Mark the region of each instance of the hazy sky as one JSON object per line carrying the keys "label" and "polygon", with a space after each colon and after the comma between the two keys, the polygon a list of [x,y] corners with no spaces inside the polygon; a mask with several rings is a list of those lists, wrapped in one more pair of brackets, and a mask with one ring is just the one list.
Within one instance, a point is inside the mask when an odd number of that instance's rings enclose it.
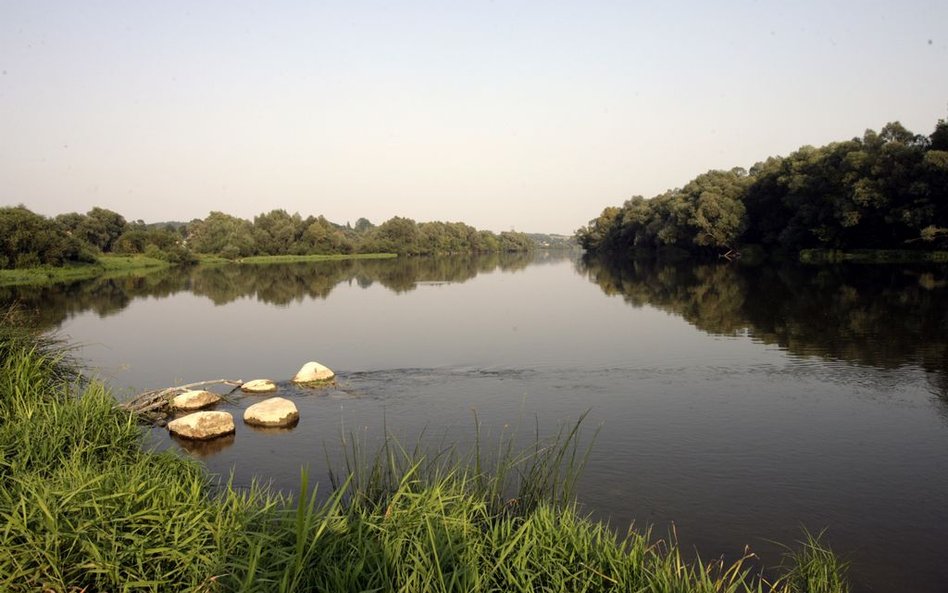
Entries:
{"label": "hazy sky", "polygon": [[23,204],[46,215],[106,206],[133,220],[187,220],[219,210],[247,218],[278,207],[343,223],[365,216],[377,224],[396,214],[422,220],[463,221],[486,229],[570,233],[602,210],[635,194],[652,195],[683,184],[707,169],[743,166],[811,144],[850,138],[897,119],[914,132],[930,134],[938,118],[948,117],[948,1],[579,2],[533,1],[394,2],[82,1],[0,0],[0,205]]}

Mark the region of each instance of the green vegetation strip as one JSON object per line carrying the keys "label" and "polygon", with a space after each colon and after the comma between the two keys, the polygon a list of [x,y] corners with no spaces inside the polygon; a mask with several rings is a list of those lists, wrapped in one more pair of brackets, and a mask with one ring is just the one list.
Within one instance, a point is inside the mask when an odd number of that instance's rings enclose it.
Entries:
{"label": "green vegetation strip", "polygon": [[[346,450],[346,471],[333,479],[332,493],[320,500],[315,493],[292,500],[255,485],[244,491],[215,483],[198,464],[171,452],[155,453],[142,450],[142,431],[132,416],[119,410],[106,388],[95,382],[80,388],[60,346],[28,330],[14,312],[0,316],[0,591],[24,591],[383,591],[618,591],[746,593],[767,591],[820,593],[848,591],[839,559],[815,538],[809,537],[796,552],[789,553],[781,577],[768,584],[743,560],[731,565],[685,561],[674,541],[656,542],[648,532],[617,537],[613,530],[579,516],[569,493],[584,454],[577,445],[579,424],[519,455],[504,444],[488,469],[478,449],[470,460],[446,451],[431,456],[405,449],[390,439],[376,455],[356,446]],[[300,492],[310,492],[304,472]]]}
{"label": "green vegetation strip", "polygon": [[[137,275],[169,267],[169,262],[142,255],[121,256],[115,255],[101,255],[94,264],[72,264],[61,267],[46,266],[22,269],[0,269],[0,286],[29,285],[46,285],[102,277],[119,277],[129,275]],[[373,253],[363,254],[253,256],[234,261],[214,256],[201,257],[198,265],[207,266],[235,263],[259,265],[314,262],[359,259],[385,259],[398,258],[396,253]]]}
{"label": "green vegetation strip", "polygon": [[141,255],[123,256],[104,255],[97,258],[96,263],[86,264],[72,264],[61,267],[46,266],[20,269],[0,269],[0,286],[25,285],[46,285],[78,280],[89,279],[104,276],[115,276],[134,275],[168,267],[169,263],[165,261]]}
{"label": "green vegetation strip", "polygon": [[389,259],[399,257],[394,253],[360,253],[358,254],[323,254],[301,255],[279,255],[253,256],[241,258],[236,263],[247,264],[271,264],[298,263],[345,260],[358,259]]}
{"label": "green vegetation strip", "polygon": [[[15,207],[0,207],[0,269],[28,269],[46,266],[51,268],[95,263],[99,254],[142,255],[176,264],[212,263],[263,256],[262,262],[323,261],[325,255],[375,257],[381,254],[418,255],[528,252],[537,246],[527,234],[510,231],[497,234],[458,222],[420,222],[396,216],[378,226],[361,217],[354,226],[334,224],[323,217],[292,215],[281,209],[259,214],[252,221],[213,211],[203,220],[146,224],[142,221],[129,222],[116,212],[94,206],[87,214],[68,213],[49,218],[20,205]],[[554,237],[536,235],[548,244]],[[317,257],[299,259],[300,254]],[[267,256],[284,256],[277,260]]]}

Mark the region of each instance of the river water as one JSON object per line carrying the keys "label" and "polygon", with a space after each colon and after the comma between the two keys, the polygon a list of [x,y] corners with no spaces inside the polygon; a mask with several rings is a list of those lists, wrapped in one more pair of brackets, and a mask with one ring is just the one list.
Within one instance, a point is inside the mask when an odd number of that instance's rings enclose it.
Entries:
{"label": "river water", "polygon": [[[121,397],[154,388],[216,378],[273,378],[301,409],[301,423],[290,431],[257,431],[239,423],[235,437],[199,446],[173,441],[159,428],[149,434],[154,446],[180,448],[242,486],[257,477],[289,490],[299,485],[301,467],[308,467],[311,479],[325,480],[327,455],[339,450],[342,436],[377,444],[385,430],[411,445],[422,434],[437,442],[471,443],[476,413],[485,441],[508,433],[532,438],[536,425],[544,435],[576,421],[585,411],[584,440],[599,431],[577,491],[584,510],[620,529],[650,526],[658,537],[674,529],[682,545],[706,558],[738,559],[747,544],[770,566],[780,561],[780,542],[793,544],[804,532],[826,530],[826,541],[849,562],[855,591],[945,591],[948,585],[948,267],[872,266],[826,267],[584,262],[572,253],[543,252],[529,255],[343,261],[314,264],[215,267],[165,271],[140,277],[79,282],[48,288],[0,289],[0,301],[16,300],[37,310],[43,322],[82,347],[78,354]],[[286,382],[308,360],[317,360],[338,372],[338,387],[320,392],[296,389]],[[238,414],[260,396],[244,396],[223,407]]]}

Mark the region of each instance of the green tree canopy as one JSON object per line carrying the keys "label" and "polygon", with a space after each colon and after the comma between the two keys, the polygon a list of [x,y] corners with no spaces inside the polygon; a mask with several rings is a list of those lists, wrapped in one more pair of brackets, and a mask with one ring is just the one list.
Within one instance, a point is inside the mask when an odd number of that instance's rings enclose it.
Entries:
{"label": "green tree canopy", "polygon": [[821,147],[804,146],[787,156],[757,163],[747,172],[738,168],[727,171],[711,171],[700,175],[680,189],[671,190],[647,200],[637,196],[619,207],[606,208],[599,217],[577,231],[577,240],[587,251],[605,253],[653,252],[668,246],[697,253],[720,253],[738,244],[758,244],[774,249],[793,251],[811,248],[852,249],[925,249],[940,246],[948,234],[948,124],[941,120],[929,137],[912,133],[898,122],[889,123],[878,133],[868,129],[862,137]]}
{"label": "green tree canopy", "polygon": [[21,205],[16,207],[0,207],[0,268],[23,268],[44,265],[59,266],[69,262],[83,262],[94,261],[94,257],[86,245],[66,231],[64,227],[55,220],[39,215]]}
{"label": "green tree canopy", "polygon": [[247,257],[257,253],[252,224],[248,221],[221,212],[213,211],[203,220],[193,221],[189,226],[188,246],[197,253],[218,254],[228,258]]}

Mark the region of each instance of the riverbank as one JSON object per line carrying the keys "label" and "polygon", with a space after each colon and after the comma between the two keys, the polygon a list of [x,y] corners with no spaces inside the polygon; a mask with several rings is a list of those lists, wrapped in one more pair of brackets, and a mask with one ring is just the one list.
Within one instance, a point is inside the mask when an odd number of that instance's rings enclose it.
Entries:
{"label": "riverbank", "polygon": [[72,264],[60,267],[52,267],[48,266],[18,269],[0,269],[0,286],[31,285],[47,285],[71,281],[88,279],[112,275],[119,276],[141,274],[168,267],[172,264],[162,260],[142,255],[119,256],[115,255],[103,255],[98,257],[96,263],[84,264]]}
{"label": "riverbank", "polygon": [[883,250],[873,249],[850,250],[807,249],[799,252],[799,262],[807,264],[858,263],[873,264],[944,263],[948,263],[948,251]]}
{"label": "riverbank", "polygon": [[[154,453],[142,449],[142,431],[130,415],[119,410],[107,388],[96,382],[77,388],[75,369],[58,343],[30,331],[15,312],[0,316],[0,521],[0,589],[11,592],[140,589],[148,591],[626,591],[630,590],[739,593],[758,591],[837,593],[846,591],[839,560],[811,538],[788,559],[777,583],[762,582],[749,557],[733,564],[688,562],[673,542],[658,542],[647,530],[619,537],[609,528],[581,517],[569,492],[584,453],[578,445],[578,424],[523,454],[509,453],[496,462],[439,452],[430,458],[392,442],[374,457],[353,445],[345,454],[345,470],[310,498],[290,499],[259,486],[238,490],[207,475],[199,464],[174,452]],[[309,492],[305,472],[300,492]]]}
{"label": "riverbank", "polygon": [[[175,265],[162,260],[142,255],[119,256],[115,255],[100,255],[95,263],[87,264],[73,264],[61,267],[41,267],[17,269],[0,269],[0,286],[34,285],[41,286],[100,277],[109,277],[134,276],[148,273]],[[386,253],[360,254],[305,255],[297,256],[257,256],[233,260],[212,256],[202,256],[196,265],[210,266],[236,263],[251,265],[318,262],[357,259],[387,259],[396,258],[398,254]]]}
{"label": "riverbank", "polygon": [[356,254],[302,255],[285,255],[255,256],[243,258],[236,260],[236,263],[257,265],[266,264],[301,263],[328,261],[375,259],[390,259],[399,257],[394,253],[358,253]]}

